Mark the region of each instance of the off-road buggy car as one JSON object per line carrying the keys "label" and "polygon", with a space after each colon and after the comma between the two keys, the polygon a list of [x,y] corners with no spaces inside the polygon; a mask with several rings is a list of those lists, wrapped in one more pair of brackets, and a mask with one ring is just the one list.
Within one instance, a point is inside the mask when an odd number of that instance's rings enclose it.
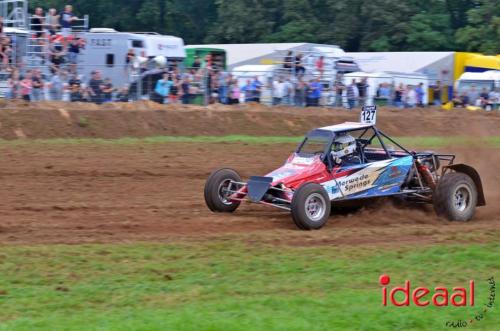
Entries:
{"label": "off-road buggy car", "polygon": [[[204,190],[204,196],[208,208],[214,212],[234,212],[243,200],[263,204],[290,211],[296,225],[303,230],[318,229],[325,225],[330,215],[331,208],[350,202],[355,202],[359,205],[371,198],[392,196],[412,202],[433,204],[436,213],[452,221],[468,221],[473,217],[476,207],[486,205],[479,173],[472,167],[464,164],[454,164],[455,155],[429,152],[416,152],[408,150],[375,127],[376,107],[365,107],[361,113],[361,122],[350,122],[318,128],[309,132],[283,166],[264,176],[253,176],[245,183],[236,171],[226,168],[214,171],[207,180]],[[346,136],[351,137],[355,143],[349,163],[335,156],[339,142],[345,141]]]}

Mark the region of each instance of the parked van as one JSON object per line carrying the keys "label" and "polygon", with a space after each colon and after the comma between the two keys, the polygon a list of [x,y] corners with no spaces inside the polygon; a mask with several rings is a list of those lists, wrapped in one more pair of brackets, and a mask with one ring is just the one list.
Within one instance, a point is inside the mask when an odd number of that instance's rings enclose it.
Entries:
{"label": "parked van", "polygon": [[184,43],[181,38],[153,33],[139,33],[119,32],[113,29],[103,28],[94,28],[87,32],[81,33],[77,36],[84,39],[85,43],[85,47],[81,50],[78,60],[79,72],[83,74],[85,80],[89,79],[92,71],[98,69],[102,71],[103,78],[110,78],[115,86],[121,86],[129,82],[129,72],[125,70],[127,53],[130,49],[134,50],[136,55],[148,60],[150,60],[158,56],[164,56],[167,60],[169,64],[176,63],[180,63],[185,59],[186,55],[184,48]]}

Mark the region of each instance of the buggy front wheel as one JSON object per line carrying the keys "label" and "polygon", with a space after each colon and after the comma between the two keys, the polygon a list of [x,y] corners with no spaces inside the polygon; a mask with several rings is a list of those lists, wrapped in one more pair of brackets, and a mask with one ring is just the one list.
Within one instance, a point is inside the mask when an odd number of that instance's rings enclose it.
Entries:
{"label": "buggy front wheel", "polygon": [[204,196],[207,207],[214,212],[232,212],[236,210],[240,204],[240,201],[231,200],[230,197],[234,189],[239,187],[236,183],[241,182],[241,177],[235,170],[224,168],[215,171],[208,177],[204,189]]}
{"label": "buggy front wheel", "polygon": [[309,230],[319,229],[325,225],[329,218],[331,209],[331,202],[327,193],[321,185],[313,183],[306,183],[298,188],[293,197],[291,205],[291,211],[294,222],[300,229]]}

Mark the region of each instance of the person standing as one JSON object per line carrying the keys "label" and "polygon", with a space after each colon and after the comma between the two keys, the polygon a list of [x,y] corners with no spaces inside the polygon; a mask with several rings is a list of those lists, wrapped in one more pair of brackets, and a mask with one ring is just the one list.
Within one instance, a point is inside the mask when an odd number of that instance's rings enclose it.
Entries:
{"label": "person standing", "polygon": [[346,92],[346,96],[348,105],[348,109],[350,110],[354,109],[356,102],[356,100],[358,93],[357,87],[355,79],[352,79],[352,80],[351,84],[347,86]]}
{"label": "person standing", "polygon": [[189,75],[187,74],[185,74],[182,81],[181,86],[182,98],[181,96],[182,104],[188,104],[190,103],[191,95],[191,86],[190,82],[191,80]]}
{"label": "person standing", "polygon": [[59,30],[60,24],[60,15],[57,14],[57,10],[54,8],[50,8],[48,12],[48,14],[46,18],[46,23],[47,29],[49,32],[51,36],[52,36],[56,35],[58,30]]}
{"label": "person standing", "polygon": [[321,82],[320,84],[319,77],[315,79],[311,80],[309,85],[307,99],[307,104],[306,106],[314,107],[318,107],[319,105],[319,101],[321,97],[322,89]]}
{"label": "person standing", "polygon": [[229,80],[227,72],[221,71],[218,74],[218,95],[219,103],[223,104],[227,104],[228,102],[228,84]]}
{"label": "person standing", "polygon": [[305,73],[305,66],[304,68],[302,61],[303,55],[304,54],[300,53],[295,57],[295,74],[299,77],[303,76]]}
{"label": "person standing", "polygon": [[294,93],[294,102],[295,106],[300,107],[304,107],[305,101],[306,85],[302,79],[303,78],[299,78],[295,84]]}
{"label": "person standing", "polygon": [[479,104],[479,100],[480,94],[478,90],[476,88],[475,84],[472,84],[470,89],[467,94],[469,98],[469,104],[473,106],[477,106]]}
{"label": "person standing", "polygon": [[191,69],[195,69],[193,70],[198,71],[202,66],[201,60],[199,56],[195,56],[193,63],[191,67]]}
{"label": "person standing", "polygon": [[252,89],[254,94],[252,102],[253,101],[259,103],[260,103],[261,92],[263,84],[259,81],[258,76],[255,76],[253,81],[252,84]]}
{"label": "person standing", "polygon": [[393,102],[395,107],[399,108],[403,108],[403,99],[405,92],[403,83],[399,83],[401,84],[394,90],[394,97]]}
{"label": "person standing", "polygon": [[432,87],[433,97],[433,103],[435,106],[439,106],[441,105],[442,89],[440,81],[437,81],[435,85]]}
{"label": "person standing", "polygon": [[78,64],[78,56],[80,52],[80,39],[75,37],[71,41],[68,47],[67,56],[68,54],[68,62],[71,64]]}
{"label": "person standing", "polygon": [[360,82],[357,83],[358,98],[359,102],[359,106],[361,107],[365,106],[367,99],[368,95],[368,87],[367,78],[365,77],[363,78],[362,78]]}
{"label": "person standing", "polygon": [[241,92],[243,92],[245,97],[245,103],[252,102],[254,94],[252,82],[249,78],[246,82],[246,84],[242,87]]}
{"label": "person standing", "polygon": [[335,97],[334,106],[338,107],[342,107],[343,102],[342,101],[342,96],[345,89],[345,85],[342,82],[340,78],[338,78],[335,82],[334,88],[335,90]]}
{"label": "person standing", "polygon": [[19,96],[20,84],[19,77],[19,73],[18,69],[14,68],[12,71],[8,80],[8,88],[9,86],[8,97],[9,99],[14,100],[18,98]]}
{"label": "person standing", "polygon": [[240,94],[240,88],[239,88],[237,79],[235,79],[231,82],[230,87],[230,96],[229,103],[232,104],[239,104]]}
{"label": "person standing", "polygon": [[157,81],[155,88],[155,96],[153,101],[155,101],[159,103],[164,104],[168,103],[168,99],[170,94],[170,88],[171,88],[173,84],[169,77],[168,73],[164,73],[162,78]]}
{"label": "person standing", "polygon": [[289,78],[286,78],[283,84],[283,91],[282,104],[287,105],[291,105],[291,101],[293,93],[293,85]]}
{"label": "person standing", "polygon": [[273,99],[273,105],[277,105],[281,104],[283,96],[283,86],[284,84],[282,79],[281,77],[277,80],[273,81],[273,87],[272,91]]}
{"label": "person standing", "polygon": [[36,38],[42,38],[43,36],[43,32],[45,24],[45,19],[43,9],[39,7],[37,7],[34,14],[32,15],[31,20],[31,29],[35,34]]}
{"label": "person standing", "polygon": [[423,107],[424,105],[424,100],[425,92],[423,87],[423,83],[419,83],[416,89],[415,90],[417,102],[417,106],[419,107]]}
{"label": "person standing", "polygon": [[26,101],[31,101],[32,87],[32,75],[31,71],[27,71],[23,79],[21,80],[20,85],[20,90],[21,98]]}
{"label": "person standing", "polygon": [[88,85],[88,94],[89,92],[91,102],[93,102],[97,104],[102,104],[103,100],[103,94],[104,86],[100,71],[96,70],[91,73],[92,75]]}
{"label": "person standing", "polygon": [[[70,93],[70,101],[73,102],[77,102],[82,101],[83,97],[81,90],[82,81],[80,79],[76,73],[72,75],[72,76],[68,82],[68,85]],[[57,70],[53,69],[54,71],[58,72]]]}
{"label": "person standing", "polygon": [[44,99],[44,84],[43,79],[41,75],[41,71],[35,68],[32,72],[32,101],[43,101]]}
{"label": "person standing", "polygon": [[104,81],[103,88],[102,86],[103,98],[103,102],[112,102],[113,100],[113,92],[114,90],[113,85],[110,78],[106,78]]}
{"label": "person standing", "polygon": [[58,101],[62,100],[62,96],[64,85],[58,71],[52,68],[51,69],[51,73],[52,75],[49,82],[49,92],[50,100],[54,101]]}
{"label": "person standing", "polygon": [[405,107],[408,108],[415,108],[415,107],[417,103],[417,94],[415,90],[412,85],[407,85],[405,99]]}
{"label": "person standing", "polygon": [[72,32],[72,24],[75,20],[79,20],[78,19],[73,13],[73,7],[70,5],[66,5],[63,12],[60,17],[60,19],[61,33],[64,38],[66,38],[70,36]]}
{"label": "person standing", "polygon": [[179,81],[177,77],[177,75],[173,75],[173,77],[171,77],[171,82],[169,94],[169,103],[171,103],[173,104],[178,102],[179,86]]}

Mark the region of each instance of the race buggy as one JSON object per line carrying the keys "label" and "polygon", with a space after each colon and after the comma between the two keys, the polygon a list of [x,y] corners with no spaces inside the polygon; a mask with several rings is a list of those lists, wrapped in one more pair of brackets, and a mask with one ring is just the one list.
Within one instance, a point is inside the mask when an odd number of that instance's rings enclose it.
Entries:
{"label": "race buggy", "polygon": [[436,213],[452,221],[468,221],[473,217],[476,207],[486,205],[480,175],[473,167],[463,164],[454,164],[455,155],[410,151],[376,128],[376,106],[363,107],[360,122],[350,122],[318,128],[309,132],[283,166],[264,176],[251,176],[248,182],[243,182],[238,173],[232,169],[224,168],[214,171],[205,182],[204,195],[207,206],[212,212],[234,212],[243,200],[271,206],[290,211],[294,222],[299,228],[305,230],[318,229],[324,226],[329,219],[331,208],[348,204],[360,206],[374,198],[393,196],[407,201],[432,204]]}

